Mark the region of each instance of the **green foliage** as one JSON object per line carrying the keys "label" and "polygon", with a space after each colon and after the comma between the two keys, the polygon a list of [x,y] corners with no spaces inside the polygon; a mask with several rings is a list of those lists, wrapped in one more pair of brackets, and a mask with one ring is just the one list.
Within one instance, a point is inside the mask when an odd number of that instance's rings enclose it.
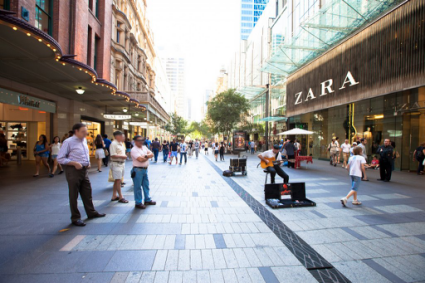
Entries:
{"label": "green foliage", "polygon": [[248,134],[258,133],[259,135],[263,135],[265,132],[265,127],[264,123],[253,123],[246,121],[242,127],[241,126],[241,130],[247,131]]}
{"label": "green foliage", "polygon": [[189,134],[192,139],[196,139],[209,138],[211,135],[211,133],[209,128],[204,119],[203,121],[199,122],[195,122],[195,121],[191,123],[188,129]]}
{"label": "green foliage", "polygon": [[207,122],[211,127],[212,133],[223,133],[228,135],[235,128],[236,124],[240,123],[248,113],[249,107],[250,107],[249,102],[244,96],[235,92],[235,89],[230,89],[217,95],[208,103]]}
{"label": "green foliage", "polygon": [[175,113],[173,113],[169,116],[171,116],[171,121],[164,126],[165,130],[166,130],[174,135],[181,134],[185,135],[188,131],[187,128],[188,122],[183,118],[179,116]]}

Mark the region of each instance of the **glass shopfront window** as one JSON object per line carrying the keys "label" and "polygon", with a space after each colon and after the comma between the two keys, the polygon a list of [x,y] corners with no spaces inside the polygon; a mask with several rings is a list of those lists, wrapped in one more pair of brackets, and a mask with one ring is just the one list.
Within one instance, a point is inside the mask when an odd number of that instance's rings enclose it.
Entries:
{"label": "glass shopfront window", "polygon": [[306,154],[321,159],[329,159],[329,154],[326,148],[333,138],[339,137],[339,144],[343,143],[345,139],[349,139],[350,144],[358,142],[363,138],[367,140],[366,149],[369,163],[379,147],[388,137],[395,146],[396,158],[394,164],[394,169],[416,171],[417,162],[413,162],[413,152],[420,143],[425,142],[425,87],[424,87],[388,95],[318,111],[290,118],[288,122],[291,129],[299,124],[314,132],[308,141],[304,140],[308,149]]}

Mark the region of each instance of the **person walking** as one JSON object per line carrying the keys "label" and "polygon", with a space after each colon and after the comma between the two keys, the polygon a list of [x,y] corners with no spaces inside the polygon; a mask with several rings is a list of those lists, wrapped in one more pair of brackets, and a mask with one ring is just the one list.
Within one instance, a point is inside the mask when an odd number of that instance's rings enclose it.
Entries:
{"label": "person walking", "polygon": [[188,146],[185,141],[186,140],[182,139],[182,143],[179,145],[180,151],[180,165],[182,165],[183,157],[185,158],[185,165],[187,162],[187,154]]}
{"label": "person walking", "polygon": [[285,146],[286,151],[288,160],[288,168],[295,168],[295,156],[296,148],[293,141],[291,139]]}
{"label": "person walking", "polygon": [[111,201],[117,201],[121,203],[129,203],[122,195],[121,188],[122,184],[122,180],[124,176],[125,170],[125,162],[127,159],[126,150],[124,144],[124,140],[125,138],[122,131],[116,131],[113,133],[114,139],[110,146],[110,156],[111,160],[110,173],[114,181]]}
{"label": "person walking", "polygon": [[200,147],[200,143],[197,138],[194,143],[194,147],[196,159],[198,159],[199,151]]}
{"label": "person walking", "polygon": [[[368,156],[367,158],[367,153],[366,149],[367,139],[363,138],[359,141],[361,142],[357,145],[362,149],[362,155],[366,161],[367,164]],[[365,171],[362,176],[362,181],[369,181],[368,177],[367,179],[366,171]]]}
{"label": "person walking", "polygon": [[330,144],[329,143],[328,149],[330,153],[330,165],[336,166],[337,162],[337,144],[336,144],[334,139],[333,138]]}
{"label": "person walking", "polygon": [[204,148],[204,154],[207,155],[208,155],[208,141],[205,141]]}
{"label": "person walking", "polygon": [[380,157],[379,161],[380,167],[380,179],[377,180],[385,182],[390,182],[391,178],[392,170],[392,165],[391,161],[394,157],[393,148],[391,145],[391,141],[389,139],[385,139],[384,141],[384,145],[379,147],[377,151]]}
{"label": "person walking", "polygon": [[423,165],[425,157],[425,142],[421,144],[420,145],[418,148],[416,148],[413,154],[413,161],[417,161],[418,163],[417,174],[419,175],[423,175],[424,173],[424,165]]}
{"label": "person walking", "polygon": [[158,156],[161,145],[159,141],[158,142],[158,138],[154,138],[156,139],[153,141],[151,145],[154,156],[154,160],[156,164],[158,160]]}
{"label": "person walking", "polygon": [[348,139],[345,139],[345,142],[341,145],[341,149],[343,157],[343,163],[342,167],[345,168],[347,164],[348,160],[350,157],[350,152],[351,146]]}
{"label": "person walking", "polygon": [[105,154],[105,158],[103,159],[103,163],[105,167],[107,167],[109,162],[109,158],[110,154],[109,155],[110,145],[112,142],[105,133],[103,136],[104,146],[105,144],[105,149],[108,153],[109,154]]}
{"label": "person walking", "polygon": [[213,148],[214,152],[214,154],[216,162],[219,160],[217,160],[218,158],[219,150],[220,148],[218,143],[216,143]]}
{"label": "person walking", "polygon": [[350,157],[348,161],[347,169],[349,173],[351,180],[351,189],[347,196],[341,199],[341,204],[342,202],[343,207],[346,207],[347,202],[350,197],[353,196],[353,200],[352,205],[361,205],[361,203],[357,197],[357,192],[361,183],[362,171],[364,175],[366,160],[362,155],[362,151],[361,147],[356,146],[353,150],[354,156]]}
{"label": "person walking", "polygon": [[[156,202],[151,199],[150,194],[149,182],[148,175],[149,159],[155,155],[144,145],[144,140],[141,136],[137,135],[134,137],[135,145],[131,151],[132,162],[133,166],[131,171],[131,175],[133,182],[134,186],[134,190],[135,208],[141,209],[145,209],[147,205],[156,205]],[[142,187],[143,189],[143,195],[142,196]],[[144,204],[143,201],[143,196],[144,195]]]}
{"label": "person walking", "polygon": [[177,144],[176,139],[172,139],[174,140],[170,143],[170,147],[171,153],[170,160],[169,164],[172,165],[173,158],[175,157],[176,159],[176,165],[178,162],[178,142]]}
{"label": "person walking", "polygon": [[44,135],[40,135],[39,137],[39,141],[36,142],[34,148],[35,161],[36,165],[36,174],[33,175],[33,177],[37,177],[39,176],[40,166],[41,161],[48,170],[49,172],[49,177],[53,177],[51,171],[50,172],[50,167],[48,163],[48,159],[50,151],[50,149],[49,145],[47,141],[47,137]]}
{"label": "person walking", "polygon": [[90,162],[89,151],[86,137],[88,132],[86,124],[78,123],[72,127],[73,136],[64,141],[57,158],[59,164],[63,165],[69,189],[69,201],[71,213],[71,220],[73,225],[78,226],[83,226],[87,225],[81,220],[81,215],[78,209],[78,195],[80,194],[88,218],[94,218],[103,217],[107,214],[97,212],[92,201],[92,190],[90,181],[88,175],[88,170],[90,167]]}
{"label": "person walking", "polygon": [[282,177],[286,185],[289,181],[289,176],[284,172],[280,166],[280,164],[283,162],[282,157],[280,151],[279,145],[275,144],[272,148],[274,149],[268,150],[258,155],[259,159],[267,164],[268,164],[272,161],[267,160],[273,158],[275,158],[275,162],[281,163],[279,164],[274,164],[273,167],[267,167],[266,170],[270,173],[271,177],[271,183],[274,184],[275,182],[275,175],[277,174],[281,177]]}
{"label": "person walking", "polygon": [[167,162],[169,151],[169,144],[167,140],[164,140],[162,144],[161,145],[161,149],[163,153],[163,162]]}
{"label": "person walking", "polygon": [[335,141],[337,148],[336,147],[337,151],[337,155],[336,160],[337,158],[337,164],[340,164],[340,160],[341,150],[339,142],[339,137],[337,137],[336,136]]}
{"label": "person walking", "polygon": [[193,146],[193,142],[191,139],[188,144],[188,152],[190,157],[194,156],[193,155],[193,149],[194,151]]}
{"label": "person walking", "polygon": [[255,152],[255,143],[253,139],[250,143],[251,154],[253,155]]}
{"label": "person walking", "polygon": [[126,134],[123,134],[125,150],[127,158],[126,160],[130,160],[131,156],[131,149],[133,146],[131,142],[125,135]]}
{"label": "person walking", "polygon": [[48,176],[52,177],[54,176],[56,171],[56,170],[58,166],[60,170],[59,174],[61,174],[64,172],[62,166],[58,163],[57,158],[61,145],[59,136],[55,136],[53,139],[53,143],[50,145],[51,153],[51,157],[53,161],[53,168],[50,175]]}
{"label": "person walking", "polygon": [[101,136],[101,135],[98,134],[95,139],[94,144],[96,148],[95,154],[95,158],[97,159],[98,170],[97,171],[102,173],[101,166],[103,158],[105,158],[104,148],[105,148],[104,142]]}
{"label": "person walking", "polygon": [[225,161],[224,158],[225,147],[225,143],[221,142],[219,152],[220,150],[220,161]]}

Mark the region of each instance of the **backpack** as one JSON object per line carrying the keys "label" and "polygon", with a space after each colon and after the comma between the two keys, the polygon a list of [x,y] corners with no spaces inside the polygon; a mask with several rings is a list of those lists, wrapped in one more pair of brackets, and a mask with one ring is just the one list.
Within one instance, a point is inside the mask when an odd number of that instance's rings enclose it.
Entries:
{"label": "backpack", "polygon": [[420,150],[416,150],[416,154],[415,157],[417,161],[421,161],[424,157],[423,150],[425,148],[421,147],[420,146]]}

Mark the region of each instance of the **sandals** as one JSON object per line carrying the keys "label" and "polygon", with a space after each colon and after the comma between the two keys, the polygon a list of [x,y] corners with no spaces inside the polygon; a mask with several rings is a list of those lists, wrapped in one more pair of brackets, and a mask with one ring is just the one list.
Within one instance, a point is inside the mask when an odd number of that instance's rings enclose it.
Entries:
{"label": "sandals", "polygon": [[120,199],[119,198],[118,202],[123,203],[128,203],[129,201],[124,198]]}
{"label": "sandals", "polygon": [[355,205],[361,205],[362,203],[361,202],[357,200],[358,201],[353,201],[352,204]]}
{"label": "sandals", "polygon": [[38,174],[34,174],[33,177],[38,177],[40,175]]}
{"label": "sandals", "polygon": [[119,201],[119,197],[115,197],[117,198],[111,199],[111,201]]}

